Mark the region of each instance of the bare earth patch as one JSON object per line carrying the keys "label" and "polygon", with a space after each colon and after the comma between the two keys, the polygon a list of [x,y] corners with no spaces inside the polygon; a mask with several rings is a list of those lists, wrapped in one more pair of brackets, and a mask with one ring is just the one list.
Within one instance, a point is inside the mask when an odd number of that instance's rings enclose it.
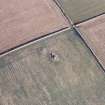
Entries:
{"label": "bare earth patch", "polygon": [[68,22],[61,11],[53,1],[53,0],[16,0],[0,0],[0,53],[7,51],[7,50],[25,43],[29,41],[44,35],[61,29],[64,28],[68,27]]}
{"label": "bare earth patch", "polygon": [[89,46],[94,52],[99,60],[105,69],[105,15],[100,15],[102,16],[97,17],[85,22],[78,25],[80,30],[82,34],[82,36]]}

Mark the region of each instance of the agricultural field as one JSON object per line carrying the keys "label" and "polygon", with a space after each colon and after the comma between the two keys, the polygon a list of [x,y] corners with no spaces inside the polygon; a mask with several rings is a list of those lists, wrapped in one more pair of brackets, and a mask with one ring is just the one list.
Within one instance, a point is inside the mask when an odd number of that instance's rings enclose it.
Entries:
{"label": "agricultural field", "polygon": [[70,17],[75,24],[78,24],[79,23],[87,20],[102,14],[105,13],[105,0],[57,0],[61,5],[64,9],[66,14],[69,16],[67,17]]}
{"label": "agricultural field", "polygon": [[0,105],[105,105],[105,74],[104,67],[105,69],[104,45],[105,35],[104,37],[105,17],[104,13],[105,11],[105,0],[42,0],[22,0],[24,1],[16,0],[0,0],[0,63]]}
{"label": "agricultural field", "polygon": [[95,55],[96,55],[98,59],[101,63],[104,68],[105,68],[105,53],[104,55],[105,51],[105,15],[100,15],[102,16],[99,16],[88,21],[82,23],[77,26],[79,31],[81,32],[81,35],[88,45],[93,51]]}
{"label": "agricultural field", "polygon": [[72,31],[67,31],[47,39],[34,44],[30,46],[20,50],[14,52],[1,58],[0,61],[0,104],[3,105],[57,105],[76,105],[74,104],[81,105],[100,105],[100,104],[104,105],[105,101],[104,99],[105,97],[105,76],[103,71],[100,66],[96,61],[91,53],[87,48],[84,43],[80,38],[77,33],[71,30]]}
{"label": "agricultural field", "polygon": [[27,43],[28,42],[30,42],[40,37],[45,36],[48,34],[64,29],[70,26],[68,22],[59,8],[52,0],[32,0],[28,1],[24,0],[20,1],[22,0],[0,0],[0,53],[3,53],[7,51]]}

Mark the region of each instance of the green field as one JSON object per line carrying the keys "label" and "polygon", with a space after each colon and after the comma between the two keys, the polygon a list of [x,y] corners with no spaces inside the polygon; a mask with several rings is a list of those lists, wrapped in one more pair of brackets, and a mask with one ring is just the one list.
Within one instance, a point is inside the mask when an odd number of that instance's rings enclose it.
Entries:
{"label": "green field", "polygon": [[[25,48],[12,53],[0,59],[0,104],[3,105],[104,105],[105,101],[105,78],[104,74],[102,70],[96,61],[93,57],[91,53],[84,44],[77,34],[73,31],[69,30],[58,35],[42,41]],[[52,54],[53,56],[50,55]]]}
{"label": "green field", "polygon": [[105,13],[105,0],[58,0],[64,9],[66,14],[71,18],[74,23],[77,23],[88,19],[103,13]]}

